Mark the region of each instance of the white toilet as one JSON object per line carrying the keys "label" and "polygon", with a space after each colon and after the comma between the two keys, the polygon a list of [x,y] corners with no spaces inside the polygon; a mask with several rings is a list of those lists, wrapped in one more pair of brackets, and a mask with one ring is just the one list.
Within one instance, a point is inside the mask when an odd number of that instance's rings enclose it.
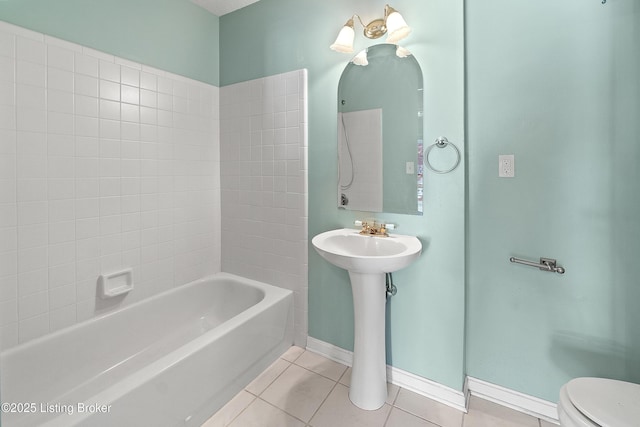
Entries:
{"label": "white toilet", "polygon": [[568,382],[561,388],[558,406],[559,421],[562,427],[640,427],[640,385],[621,381],[599,378],[577,378]]}

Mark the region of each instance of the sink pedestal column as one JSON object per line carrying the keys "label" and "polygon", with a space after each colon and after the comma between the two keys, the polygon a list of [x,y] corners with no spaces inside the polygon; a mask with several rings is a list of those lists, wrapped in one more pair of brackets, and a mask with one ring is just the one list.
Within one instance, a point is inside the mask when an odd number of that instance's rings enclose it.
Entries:
{"label": "sink pedestal column", "polygon": [[354,303],[354,320],[355,324],[353,362],[349,397],[352,403],[361,409],[370,410],[375,410],[383,406],[387,397],[385,331],[386,287],[386,277],[384,273],[367,274],[349,271]]}

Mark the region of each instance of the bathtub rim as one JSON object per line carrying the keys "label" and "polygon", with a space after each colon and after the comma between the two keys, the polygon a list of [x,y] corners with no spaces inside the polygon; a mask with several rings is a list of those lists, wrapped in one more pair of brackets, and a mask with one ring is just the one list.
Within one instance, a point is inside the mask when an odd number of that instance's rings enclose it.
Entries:
{"label": "bathtub rim", "polygon": [[[262,299],[252,306],[235,316],[234,318],[253,308],[262,304],[268,299],[272,300],[275,294],[284,292],[279,299],[288,292],[294,293],[292,291],[252,279],[225,272],[218,272],[193,281],[167,290],[127,305],[98,315],[66,327],[17,345],[0,352],[0,359],[11,356],[18,351],[26,350],[37,345],[41,342],[53,339],[59,336],[73,331],[118,314],[123,311],[130,310],[142,305],[183,290],[187,287],[194,287],[204,282],[210,281],[214,279],[230,279],[259,290],[263,291]],[[229,319],[217,326],[221,326],[232,319]],[[209,330],[203,336],[208,334]]]}

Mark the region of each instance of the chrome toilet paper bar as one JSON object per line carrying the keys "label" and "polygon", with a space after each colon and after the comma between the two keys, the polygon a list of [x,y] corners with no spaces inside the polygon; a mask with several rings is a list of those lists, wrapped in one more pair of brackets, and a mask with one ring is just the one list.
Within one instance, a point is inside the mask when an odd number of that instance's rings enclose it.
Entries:
{"label": "chrome toilet paper bar", "polygon": [[532,261],[525,260],[513,257],[510,257],[510,262],[515,263],[521,264],[529,266],[538,268],[541,270],[549,272],[554,272],[560,274],[565,274],[565,268],[558,266],[555,259],[543,258],[541,257],[539,263]]}

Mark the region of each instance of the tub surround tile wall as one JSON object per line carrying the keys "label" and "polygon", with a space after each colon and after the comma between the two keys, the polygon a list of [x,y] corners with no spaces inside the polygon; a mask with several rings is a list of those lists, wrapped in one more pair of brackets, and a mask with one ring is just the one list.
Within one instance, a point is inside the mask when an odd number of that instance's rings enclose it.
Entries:
{"label": "tub surround tile wall", "polygon": [[306,346],[307,326],[307,227],[307,155],[306,70],[299,70],[226,86],[220,89],[221,119],[221,188],[222,210],[222,270],[292,290],[295,300],[295,343]]}
{"label": "tub surround tile wall", "polygon": [[[130,303],[220,270],[219,129],[218,88],[8,24],[0,23],[0,350],[87,319],[108,309]],[[96,282],[98,275],[133,266],[135,289],[126,297],[107,301],[96,298]]]}

